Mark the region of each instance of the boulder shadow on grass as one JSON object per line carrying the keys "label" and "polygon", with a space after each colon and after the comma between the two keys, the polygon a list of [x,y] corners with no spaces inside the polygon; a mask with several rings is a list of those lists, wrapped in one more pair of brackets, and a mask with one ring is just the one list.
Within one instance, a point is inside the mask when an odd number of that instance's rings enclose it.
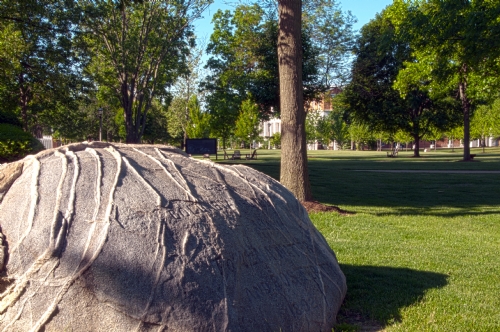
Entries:
{"label": "boulder shadow on grass", "polygon": [[401,321],[401,310],[422,300],[426,292],[430,289],[444,287],[447,283],[448,275],[431,272],[414,270],[406,268],[399,268],[379,266],[360,266],[340,264],[342,270],[346,276],[348,289],[345,300],[337,317],[338,325],[335,331],[346,331],[345,327],[351,326],[358,331],[379,331],[392,324]]}

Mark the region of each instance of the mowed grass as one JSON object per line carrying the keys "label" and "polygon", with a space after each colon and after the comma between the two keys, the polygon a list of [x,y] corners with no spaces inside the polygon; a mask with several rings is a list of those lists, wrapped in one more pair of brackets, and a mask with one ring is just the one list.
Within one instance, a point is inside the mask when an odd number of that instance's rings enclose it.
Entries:
{"label": "mowed grass", "polygon": [[[411,158],[411,152],[400,152],[398,158],[387,158],[385,152],[339,151],[310,151],[308,156],[310,176],[314,198],[322,203],[335,205],[354,214],[342,215],[334,213],[310,213],[311,219],[335,252],[347,280],[348,292],[338,317],[337,331],[500,331],[500,174],[477,172],[500,171],[500,149],[489,148],[485,153],[478,149],[471,152],[477,154],[474,162],[460,162],[461,150],[422,153],[422,158]],[[243,163],[279,179],[279,150],[259,150],[258,160],[219,161],[225,163]],[[385,170],[442,171],[441,173],[373,172],[365,170]]]}

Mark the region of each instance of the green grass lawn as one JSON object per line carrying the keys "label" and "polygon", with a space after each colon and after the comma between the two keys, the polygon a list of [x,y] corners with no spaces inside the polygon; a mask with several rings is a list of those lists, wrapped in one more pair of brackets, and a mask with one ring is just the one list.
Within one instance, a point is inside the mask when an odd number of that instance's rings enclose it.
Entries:
{"label": "green grass lawn", "polygon": [[[309,168],[314,198],[323,203],[337,206],[354,214],[345,216],[334,213],[310,213],[311,219],[324,236],[335,252],[347,279],[348,292],[338,317],[337,331],[500,331],[500,173],[484,173],[484,171],[500,171],[500,149],[489,148],[485,153],[478,149],[471,152],[477,154],[474,162],[460,162],[461,150],[422,153],[422,158],[411,158],[411,152],[402,151],[397,158],[386,158],[386,152],[352,151],[309,151]],[[279,179],[279,150],[259,150],[258,160],[219,161],[223,163],[243,163]],[[441,173],[373,172],[366,170],[439,170]],[[469,173],[454,173],[465,170]]]}

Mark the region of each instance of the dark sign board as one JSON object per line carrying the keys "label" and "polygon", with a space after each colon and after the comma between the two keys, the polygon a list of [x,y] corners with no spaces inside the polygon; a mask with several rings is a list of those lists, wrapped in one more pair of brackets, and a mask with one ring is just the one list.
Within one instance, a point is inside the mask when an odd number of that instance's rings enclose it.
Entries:
{"label": "dark sign board", "polygon": [[217,139],[203,138],[199,139],[186,139],[186,153],[191,155],[210,154],[215,154],[217,159]]}

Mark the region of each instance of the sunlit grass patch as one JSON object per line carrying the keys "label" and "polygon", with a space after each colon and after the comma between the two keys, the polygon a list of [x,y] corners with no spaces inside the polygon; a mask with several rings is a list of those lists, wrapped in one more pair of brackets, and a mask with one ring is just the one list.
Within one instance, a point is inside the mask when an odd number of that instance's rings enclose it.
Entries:
{"label": "sunlit grass patch", "polygon": [[[490,148],[483,154],[481,149],[472,149],[477,155],[474,162],[460,162],[461,151],[438,150],[425,153],[422,158],[411,158],[411,152],[401,152],[397,158],[387,158],[385,152],[367,151],[309,151],[309,170],[314,198],[323,203],[337,206],[356,214],[345,216],[334,212],[310,214],[311,219],[335,252],[347,279],[348,287],[347,296],[338,317],[338,331],[475,331],[500,331],[500,174],[493,172],[500,171],[500,148]],[[279,180],[279,150],[259,150],[259,161],[240,161]],[[441,173],[369,172],[365,170],[387,170],[442,171]],[[484,170],[491,173],[476,173]]]}

